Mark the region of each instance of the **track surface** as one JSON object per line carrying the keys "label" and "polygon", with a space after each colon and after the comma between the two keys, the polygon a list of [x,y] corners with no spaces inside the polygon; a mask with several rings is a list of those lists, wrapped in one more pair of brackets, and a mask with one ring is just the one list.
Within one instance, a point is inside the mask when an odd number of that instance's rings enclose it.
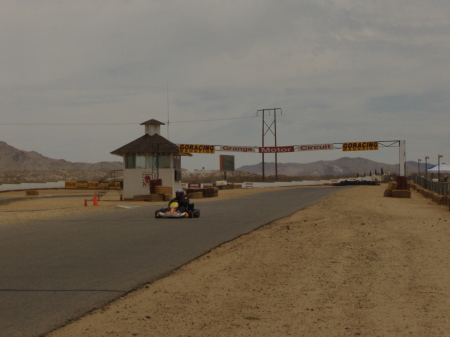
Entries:
{"label": "track surface", "polygon": [[261,226],[288,215],[322,200],[342,188],[298,188],[257,194],[233,199],[213,201],[196,205],[201,211],[201,217],[192,219],[154,219],[154,210],[160,207],[151,206],[122,210],[93,213],[1,226],[0,231],[0,336],[19,337],[40,336],[111,301],[144,284],[156,280],[223,243],[232,240]]}

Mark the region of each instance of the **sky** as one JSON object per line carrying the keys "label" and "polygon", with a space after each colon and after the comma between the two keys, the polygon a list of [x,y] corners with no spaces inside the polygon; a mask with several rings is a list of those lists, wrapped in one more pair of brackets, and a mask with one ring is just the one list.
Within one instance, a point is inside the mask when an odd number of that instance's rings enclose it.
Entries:
{"label": "sky", "polygon": [[[191,0],[2,0],[0,15],[0,140],[18,149],[37,152],[51,158],[79,162],[117,161],[122,159],[109,153],[145,134],[142,123],[152,118],[167,124],[161,128],[161,135],[178,144],[261,146],[263,129],[265,146],[274,146],[274,114],[266,111],[263,125],[261,109],[279,108],[276,115],[277,146],[373,141],[406,140],[406,160],[419,161],[429,155],[428,163],[437,163],[439,153],[444,161],[450,161],[450,2],[446,0]],[[399,162],[399,148],[385,147],[375,151],[346,152],[335,150],[283,153],[276,156],[279,163],[305,163],[349,157],[360,157],[391,164]],[[235,167],[260,163],[262,154],[218,152],[214,154],[197,154],[182,161],[184,169],[219,169],[219,154],[235,154]],[[274,161],[274,155],[265,154],[265,162]]]}

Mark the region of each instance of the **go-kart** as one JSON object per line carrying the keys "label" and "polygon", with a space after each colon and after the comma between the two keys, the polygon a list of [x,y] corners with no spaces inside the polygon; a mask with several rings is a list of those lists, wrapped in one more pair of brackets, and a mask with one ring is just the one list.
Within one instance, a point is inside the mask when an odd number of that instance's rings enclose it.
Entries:
{"label": "go-kart", "polygon": [[193,203],[189,203],[188,205],[188,209],[185,211],[180,211],[178,207],[178,202],[173,202],[169,204],[169,207],[160,209],[155,211],[155,218],[190,218],[199,217],[200,215],[200,210],[194,208],[194,204]]}

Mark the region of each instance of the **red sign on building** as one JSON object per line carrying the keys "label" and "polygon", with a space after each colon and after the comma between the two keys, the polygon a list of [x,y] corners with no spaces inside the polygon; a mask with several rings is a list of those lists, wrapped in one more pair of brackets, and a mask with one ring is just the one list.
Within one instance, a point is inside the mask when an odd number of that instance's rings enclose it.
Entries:
{"label": "red sign on building", "polygon": [[280,147],[259,147],[259,153],[280,153],[291,152],[295,152],[295,147],[293,146],[284,146]]}

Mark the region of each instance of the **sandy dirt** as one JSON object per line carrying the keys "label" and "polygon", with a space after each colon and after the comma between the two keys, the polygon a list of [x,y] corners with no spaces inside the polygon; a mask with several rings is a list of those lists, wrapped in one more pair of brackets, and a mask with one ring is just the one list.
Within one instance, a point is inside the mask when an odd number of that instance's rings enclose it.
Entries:
{"label": "sandy dirt", "polygon": [[[147,285],[76,321],[51,333],[46,337],[121,336],[450,336],[450,213],[447,207],[437,205],[414,191],[411,199],[383,198],[385,185],[357,187],[340,191],[326,200],[223,245],[179,269],[169,276]],[[46,207],[36,199],[1,205],[2,215],[9,214],[22,221],[21,213],[31,213],[26,208]],[[218,198],[223,198],[262,191],[262,189],[221,191]],[[96,211],[117,206],[117,201],[105,201],[95,208]],[[42,217],[57,211],[56,204],[64,198],[58,198],[53,200],[54,210],[38,211]],[[77,206],[78,211],[94,210],[92,206]],[[20,212],[7,212],[10,207],[16,207]],[[65,212],[76,212],[66,204]],[[68,199],[84,201],[83,196]]]}

